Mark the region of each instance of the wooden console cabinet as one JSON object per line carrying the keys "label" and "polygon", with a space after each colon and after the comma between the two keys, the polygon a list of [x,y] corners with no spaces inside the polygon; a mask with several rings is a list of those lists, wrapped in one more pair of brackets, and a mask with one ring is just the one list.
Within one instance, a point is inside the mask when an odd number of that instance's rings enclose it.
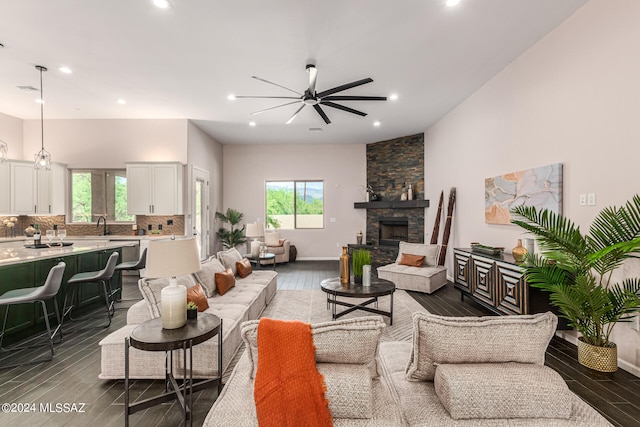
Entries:
{"label": "wooden console cabinet", "polygon": [[[468,297],[497,314],[506,315],[532,314],[548,311],[557,311],[549,304],[548,294],[536,288],[530,288],[524,279],[523,270],[509,254],[494,256],[478,253],[466,248],[455,248],[454,253],[454,287],[461,292],[461,298]],[[566,321],[559,319],[559,328],[566,329]]]}

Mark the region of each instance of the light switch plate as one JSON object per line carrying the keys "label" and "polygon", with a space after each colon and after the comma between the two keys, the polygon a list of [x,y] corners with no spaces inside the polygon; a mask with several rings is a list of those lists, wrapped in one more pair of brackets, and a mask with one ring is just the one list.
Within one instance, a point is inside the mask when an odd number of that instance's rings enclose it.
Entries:
{"label": "light switch plate", "polygon": [[595,206],[596,204],[596,194],[594,193],[588,193],[587,198],[587,202],[589,206]]}
{"label": "light switch plate", "polygon": [[579,196],[579,205],[582,206],[586,206],[587,200],[586,193],[581,193]]}

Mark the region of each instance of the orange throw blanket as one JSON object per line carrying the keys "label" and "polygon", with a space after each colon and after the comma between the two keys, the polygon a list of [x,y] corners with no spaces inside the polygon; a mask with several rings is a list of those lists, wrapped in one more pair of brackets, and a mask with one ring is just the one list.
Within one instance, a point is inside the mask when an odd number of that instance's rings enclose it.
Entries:
{"label": "orange throw blanket", "polygon": [[310,325],[299,321],[286,321],[262,318],[258,326],[258,365],[255,378],[254,393],[258,422],[260,427],[311,427],[332,426],[332,419],[324,393],[326,389],[323,376],[317,371],[315,360],[315,349]]}

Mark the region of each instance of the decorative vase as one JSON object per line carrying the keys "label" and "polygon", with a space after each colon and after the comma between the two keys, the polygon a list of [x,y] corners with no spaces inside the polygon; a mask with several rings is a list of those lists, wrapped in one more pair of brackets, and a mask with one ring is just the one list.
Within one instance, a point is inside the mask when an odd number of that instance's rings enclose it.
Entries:
{"label": "decorative vase", "polygon": [[362,244],[363,236],[363,235],[362,231],[358,231],[357,235],[356,236],[357,240],[357,244],[360,245]]}
{"label": "decorative vase", "polygon": [[578,337],[578,360],[580,364],[588,368],[601,372],[614,372],[618,370],[617,355],[617,347],[614,342],[612,347],[602,347],[594,346],[585,342],[582,337]]}
{"label": "decorative vase", "polygon": [[512,253],[513,256],[516,262],[521,262],[523,261],[526,254],[527,254],[527,250],[523,247],[522,243],[522,239],[518,239],[517,242],[517,246],[513,248]]}
{"label": "decorative vase", "polygon": [[409,184],[409,187],[407,193],[407,200],[411,201],[412,199],[413,201],[413,193],[412,184]]}
{"label": "decorative vase", "polygon": [[371,265],[364,265],[363,268],[363,277],[362,275],[363,280],[362,282],[364,287],[369,287],[371,284]]}
{"label": "decorative vase", "polygon": [[187,309],[187,319],[192,320],[197,318],[198,309]]}
{"label": "decorative vase", "polygon": [[347,252],[347,247],[343,246],[342,250],[342,254],[340,257],[340,279],[342,284],[348,284],[350,280],[350,265],[349,256]]}

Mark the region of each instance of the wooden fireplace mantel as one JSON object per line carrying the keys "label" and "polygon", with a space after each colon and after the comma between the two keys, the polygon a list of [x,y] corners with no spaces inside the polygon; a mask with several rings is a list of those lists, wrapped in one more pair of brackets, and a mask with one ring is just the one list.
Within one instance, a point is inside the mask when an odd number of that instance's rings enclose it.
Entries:
{"label": "wooden fireplace mantel", "polygon": [[354,202],[354,209],[390,209],[424,208],[429,207],[429,200],[411,200],[405,201],[397,200],[383,201],[361,202]]}

